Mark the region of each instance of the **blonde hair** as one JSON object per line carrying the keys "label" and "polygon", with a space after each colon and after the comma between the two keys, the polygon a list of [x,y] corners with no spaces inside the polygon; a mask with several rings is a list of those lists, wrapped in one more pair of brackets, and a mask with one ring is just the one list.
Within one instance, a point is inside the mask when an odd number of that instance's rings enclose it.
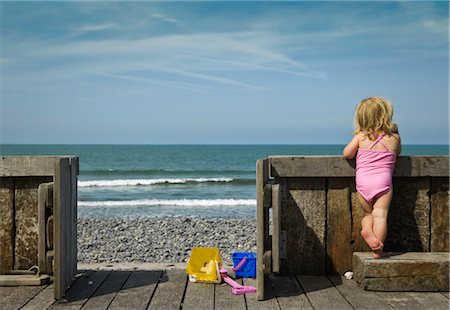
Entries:
{"label": "blonde hair", "polygon": [[363,132],[364,136],[372,140],[380,133],[384,133],[390,136],[394,133],[398,133],[398,127],[393,121],[393,108],[390,102],[380,97],[370,97],[361,101],[356,108],[355,117],[355,134]]}

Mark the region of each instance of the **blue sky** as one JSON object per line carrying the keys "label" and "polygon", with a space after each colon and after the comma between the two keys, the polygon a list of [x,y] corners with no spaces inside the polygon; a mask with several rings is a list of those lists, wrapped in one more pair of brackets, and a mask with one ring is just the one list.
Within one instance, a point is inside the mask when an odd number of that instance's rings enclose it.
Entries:
{"label": "blue sky", "polygon": [[449,7],[447,1],[433,2],[293,2],[1,2],[1,138],[3,143],[215,143],[234,143],[345,144],[352,137],[354,108],[360,100],[370,96],[382,96],[391,100],[395,110],[394,120],[398,123],[404,144],[447,144],[449,139],[449,70],[448,27]]}

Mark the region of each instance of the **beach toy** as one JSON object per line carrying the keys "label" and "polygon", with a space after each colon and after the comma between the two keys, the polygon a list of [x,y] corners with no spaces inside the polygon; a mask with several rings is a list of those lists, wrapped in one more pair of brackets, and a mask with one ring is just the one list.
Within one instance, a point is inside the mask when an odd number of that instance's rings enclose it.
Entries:
{"label": "beach toy", "polygon": [[232,258],[234,266],[233,270],[235,273],[237,278],[256,278],[256,253],[252,252],[236,252],[232,254]]}
{"label": "beach toy", "polygon": [[235,295],[245,294],[252,293],[256,293],[256,288],[251,286],[245,286],[241,285],[228,276],[227,271],[227,270],[222,268],[221,270],[220,268],[220,273],[222,280],[232,287],[232,293]]}
{"label": "beach toy", "polygon": [[193,282],[220,283],[222,280],[220,273],[220,270],[222,263],[219,250],[218,248],[193,248],[191,255],[188,261],[186,272],[189,276],[189,280]]}

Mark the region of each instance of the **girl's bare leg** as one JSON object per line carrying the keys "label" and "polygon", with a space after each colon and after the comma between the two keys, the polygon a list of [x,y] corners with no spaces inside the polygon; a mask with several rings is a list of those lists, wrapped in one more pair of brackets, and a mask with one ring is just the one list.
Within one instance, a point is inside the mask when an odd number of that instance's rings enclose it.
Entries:
{"label": "girl's bare leg", "polygon": [[[381,196],[377,199],[373,205],[372,215],[373,221],[373,227],[372,231],[375,236],[380,242],[384,243],[386,238],[388,225],[387,222],[389,207],[392,200],[392,196],[393,194],[391,189],[389,192]],[[371,255],[375,258],[379,258],[384,256],[383,249],[373,249],[374,253]]]}
{"label": "girl's bare leg", "polygon": [[372,214],[373,210],[371,202],[367,202],[359,193],[357,193],[358,199],[365,213],[365,215],[361,222],[362,229],[361,230],[361,235],[365,241],[368,245],[373,251],[382,249],[383,244],[376,236],[373,231],[374,219]]}

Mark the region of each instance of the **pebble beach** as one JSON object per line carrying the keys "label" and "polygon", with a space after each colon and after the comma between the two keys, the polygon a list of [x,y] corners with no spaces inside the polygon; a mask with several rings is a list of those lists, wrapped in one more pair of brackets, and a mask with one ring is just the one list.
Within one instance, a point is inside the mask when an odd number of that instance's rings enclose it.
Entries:
{"label": "pebble beach", "polygon": [[219,219],[185,218],[92,218],[86,217],[78,219],[78,262],[83,263],[176,263],[187,262],[192,247],[216,247],[220,249],[222,260],[226,263],[232,263],[231,252],[256,252],[256,219]]}

